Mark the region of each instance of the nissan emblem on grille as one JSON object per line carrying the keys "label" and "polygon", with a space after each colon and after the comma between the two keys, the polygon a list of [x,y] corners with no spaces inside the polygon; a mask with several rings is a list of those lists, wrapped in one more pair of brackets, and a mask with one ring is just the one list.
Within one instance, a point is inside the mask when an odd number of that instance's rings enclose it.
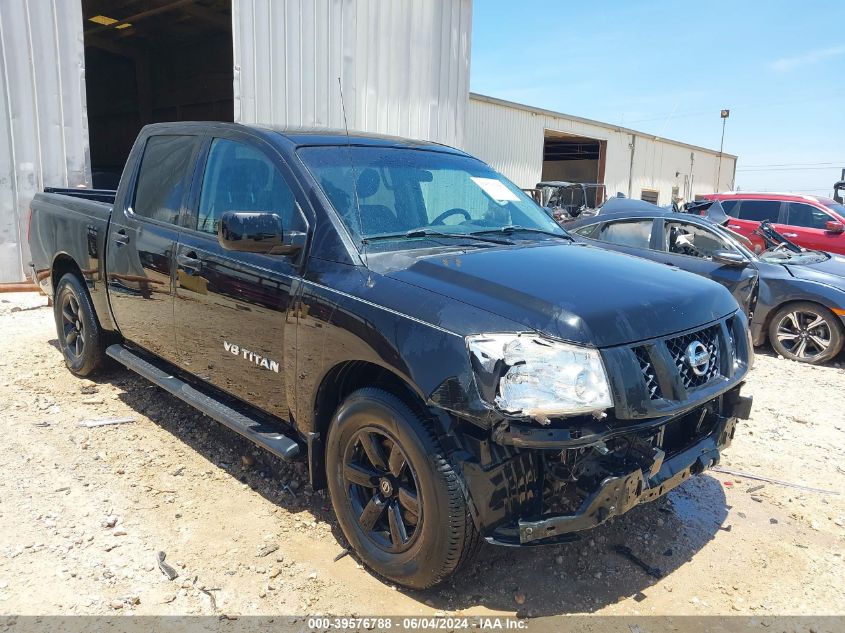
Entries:
{"label": "nissan emblem on grille", "polygon": [[702,376],[706,374],[710,367],[711,356],[706,346],[700,341],[696,340],[689,344],[685,351],[685,358],[693,373],[698,376]]}

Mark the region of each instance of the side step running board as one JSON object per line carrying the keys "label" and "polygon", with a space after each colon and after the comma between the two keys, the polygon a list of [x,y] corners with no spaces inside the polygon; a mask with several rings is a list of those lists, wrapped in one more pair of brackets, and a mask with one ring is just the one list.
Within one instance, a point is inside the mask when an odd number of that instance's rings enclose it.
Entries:
{"label": "side step running board", "polygon": [[291,461],[301,453],[299,444],[270,425],[246,416],[225,404],[201,392],[182,380],[157,367],[121,345],[115,343],[106,349],[107,355],[188,404],[284,460]]}

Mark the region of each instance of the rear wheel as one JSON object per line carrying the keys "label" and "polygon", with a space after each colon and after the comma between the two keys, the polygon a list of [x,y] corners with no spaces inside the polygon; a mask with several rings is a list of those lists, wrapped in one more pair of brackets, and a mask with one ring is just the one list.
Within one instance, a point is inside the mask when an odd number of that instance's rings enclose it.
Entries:
{"label": "rear wheel", "polygon": [[459,483],[458,476],[425,421],[396,396],[378,389],[362,389],[351,394],[336,412],[328,434],[326,453],[328,484],[334,509],[344,535],[365,564],[379,575],[410,588],[419,589],[430,587],[446,579],[477,549],[478,537]]}
{"label": "rear wheel", "polygon": [[795,361],[813,364],[825,362],[833,358],[841,351],[843,344],[843,329],[840,320],[828,309],[818,304],[807,302],[801,302],[787,305],[778,310],[770,322],[769,335],[772,346],[780,354]]}
{"label": "rear wheel", "polygon": [[104,335],[97,320],[87,289],[82,281],[72,272],[63,276],[57,285],[54,297],[54,316],[57,328],[58,341],[67,367],[75,375],[84,377],[94,374],[102,364],[104,357],[103,341]]}

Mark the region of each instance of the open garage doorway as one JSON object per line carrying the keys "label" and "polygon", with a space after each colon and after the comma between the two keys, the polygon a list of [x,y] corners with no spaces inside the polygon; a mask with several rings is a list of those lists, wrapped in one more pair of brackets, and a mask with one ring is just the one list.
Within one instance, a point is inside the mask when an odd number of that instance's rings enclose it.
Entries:
{"label": "open garage doorway", "polygon": [[605,193],[603,185],[605,173],[606,141],[566,134],[546,129],[544,136],[542,178],[543,182],[558,181],[576,183],[598,184],[603,186],[585,188],[587,200],[583,201],[588,207],[596,208],[604,202]]}
{"label": "open garage doorway", "polygon": [[206,120],[232,121],[234,114],[231,0],[82,0],[86,70],[85,74],[90,148],[93,183],[94,188],[115,189],[132,144],[140,129],[148,123],[169,121]]}

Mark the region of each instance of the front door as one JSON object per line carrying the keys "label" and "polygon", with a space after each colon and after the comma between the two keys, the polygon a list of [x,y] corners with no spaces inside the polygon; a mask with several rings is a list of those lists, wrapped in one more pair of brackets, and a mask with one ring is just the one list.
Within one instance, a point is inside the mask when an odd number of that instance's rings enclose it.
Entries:
{"label": "front door", "polygon": [[845,252],[845,233],[826,230],[828,222],[839,220],[827,212],[811,204],[799,202],[789,202],[787,206],[787,214],[785,226],[779,230],[786,237],[798,245],[808,249],[841,253]]}
{"label": "front door", "polygon": [[306,223],[296,198],[288,170],[275,150],[252,135],[228,132],[209,141],[200,185],[192,203],[190,226],[181,233],[176,253],[176,334],[181,366],[217,387],[283,419],[289,419],[290,414],[286,378],[295,369],[295,328],[288,325],[296,320],[290,312],[301,260],[283,256],[227,251],[217,241],[218,221],[225,211],[264,212],[275,213],[281,217],[285,231],[306,231]]}
{"label": "front door", "polygon": [[[680,221],[667,220],[662,224],[662,246],[664,262],[719,282],[729,290],[747,315],[751,315],[758,278],[758,272],[749,259],[746,267],[730,266],[713,261],[712,257],[716,252],[723,251],[741,254],[734,246],[714,232],[700,225]],[[657,231],[661,230],[658,225]]]}
{"label": "front door", "polygon": [[173,257],[180,228],[180,218],[188,194],[200,138],[192,135],[153,135],[144,140],[139,169],[120,187],[128,190],[117,198],[126,202],[123,208],[114,207],[109,230],[106,259],[110,303],[118,328],[126,339],[171,362],[176,358],[173,313],[174,282],[173,277]]}

